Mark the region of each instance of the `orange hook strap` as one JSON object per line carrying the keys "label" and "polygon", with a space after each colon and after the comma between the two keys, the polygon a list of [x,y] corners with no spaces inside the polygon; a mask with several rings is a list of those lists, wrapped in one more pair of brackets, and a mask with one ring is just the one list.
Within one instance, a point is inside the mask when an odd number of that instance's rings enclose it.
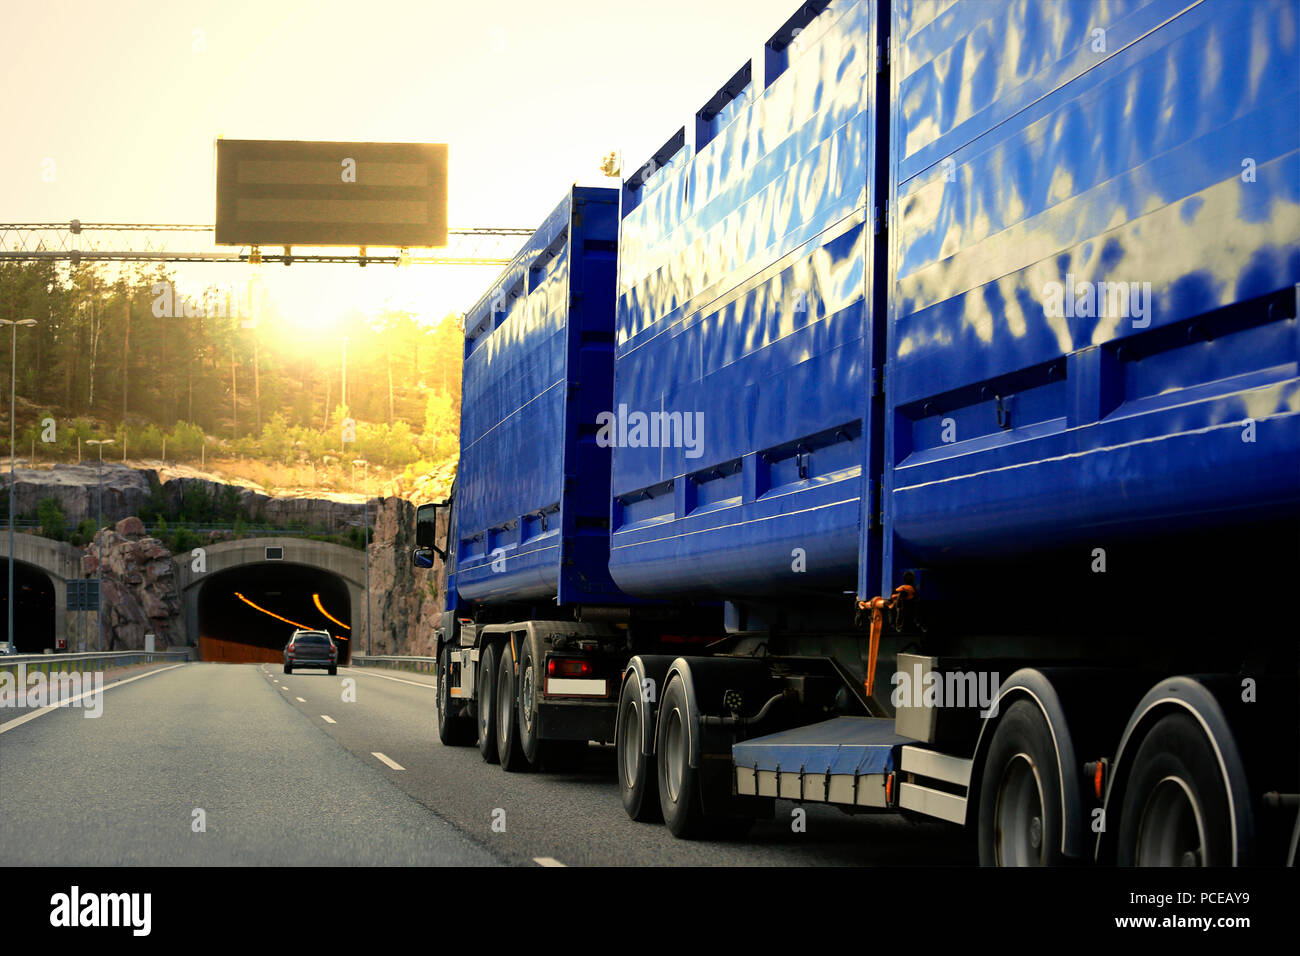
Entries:
{"label": "orange hook strap", "polygon": [[867,665],[864,686],[867,697],[873,696],[875,676],[879,650],[879,644],[883,623],[884,610],[894,608],[901,602],[915,597],[915,586],[906,584],[896,588],[890,598],[876,597],[866,601],[859,601],[859,610],[869,610],[871,614]]}

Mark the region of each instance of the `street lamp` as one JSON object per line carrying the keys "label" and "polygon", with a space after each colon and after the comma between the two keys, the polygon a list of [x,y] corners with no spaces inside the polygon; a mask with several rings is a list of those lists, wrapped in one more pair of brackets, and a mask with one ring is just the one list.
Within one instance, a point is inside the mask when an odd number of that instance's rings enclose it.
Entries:
{"label": "street lamp", "polygon": [[369,549],[368,496],[364,491],[364,482],[366,473],[365,468],[369,463],[363,459],[356,459],[352,461],[354,468],[353,472],[355,476],[355,466],[359,465],[363,466],[363,494],[365,494],[363,511],[364,515],[365,584],[366,606],[366,652],[368,656],[371,654],[370,625]]}
{"label": "street lamp", "polygon": [[38,324],[34,319],[25,319],[16,321],[0,319],[0,326],[11,326],[11,386],[10,419],[11,429],[10,442],[9,528],[8,593],[7,611],[8,639],[12,647],[17,648],[14,631],[14,525],[15,445],[16,398],[15,384],[16,372],[16,331],[18,326],[30,327]]}
{"label": "street lamp", "polygon": [[86,444],[99,447],[98,481],[98,512],[97,521],[99,542],[97,568],[97,597],[98,651],[103,652],[102,590],[102,559],[103,555],[102,516],[102,478],[103,446],[116,443],[114,439],[107,439],[101,440],[87,439]]}

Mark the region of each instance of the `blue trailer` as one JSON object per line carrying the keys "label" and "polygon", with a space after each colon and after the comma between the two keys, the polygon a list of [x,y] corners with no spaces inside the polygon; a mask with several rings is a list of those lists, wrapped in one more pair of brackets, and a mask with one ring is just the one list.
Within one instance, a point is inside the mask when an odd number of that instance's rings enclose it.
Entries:
{"label": "blue trailer", "polygon": [[[495,284],[465,316],[460,465],[444,558],[448,563],[447,604],[439,639],[439,729],[446,744],[476,740],[485,759],[516,769],[528,762],[540,764],[544,749],[559,764],[586,745],[592,721],[599,723],[605,684],[578,664],[556,677],[537,681],[567,690],[569,706],[557,718],[548,707],[530,712],[529,733],[515,734],[515,720],[501,721],[503,739],[498,747],[495,698],[499,676],[516,676],[497,666],[503,652],[535,661],[539,641],[550,650],[551,636],[539,622],[566,612],[569,619],[628,602],[608,574],[608,448],[597,445],[591,421],[607,406],[612,377],[612,298],[615,280],[619,198],[615,189],[574,187],[518,252]],[[436,507],[421,512],[421,539],[428,539],[436,527]],[[522,676],[530,703],[541,706],[531,671]],[[509,680],[501,698],[510,701],[519,694]],[[570,633],[595,633],[599,628],[577,626]],[[541,729],[549,730],[553,745],[542,745]]]}
{"label": "blue trailer", "polygon": [[[481,328],[483,302],[467,321],[465,421],[456,516],[454,609],[474,608],[443,636],[461,659],[496,641],[498,736],[546,710],[592,717],[550,718],[569,762],[580,757],[579,737],[614,741],[624,806],[636,820],[662,817],[675,835],[742,831],[782,799],[833,804],[854,812],[913,812],[975,828],[982,862],[1000,865],[1100,862],[1217,865],[1294,860],[1299,829],[1297,634],[1287,599],[1300,570],[1300,3],[1125,2],[807,2],[622,185],[617,230],[617,279],[603,304],[606,373],[572,422],[597,450],[573,471],[512,439],[473,447],[501,418],[496,391],[477,389],[488,410],[472,409],[470,328]],[[526,549],[507,553],[501,577],[482,570],[511,513],[485,510],[517,467],[604,509],[582,574],[599,596],[558,587]],[[538,347],[513,332],[491,352],[528,367]],[[530,666],[564,681],[522,690],[521,645]]]}

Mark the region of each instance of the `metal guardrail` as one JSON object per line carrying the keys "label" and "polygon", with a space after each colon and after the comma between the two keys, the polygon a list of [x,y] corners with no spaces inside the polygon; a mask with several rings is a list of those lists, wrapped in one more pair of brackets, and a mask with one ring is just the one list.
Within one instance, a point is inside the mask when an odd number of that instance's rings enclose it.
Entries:
{"label": "metal guardrail", "polygon": [[436,674],[437,666],[437,658],[431,657],[384,655],[364,655],[352,654],[348,664],[359,666],[388,667],[394,669],[425,673]]}
{"label": "metal guardrail", "polygon": [[83,652],[40,654],[25,654],[0,656],[0,671],[16,672],[19,665],[24,665],[27,672],[57,673],[63,671],[92,671],[143,663],[151,663],[163,661],[187,661],[192,659],[192,648],[175,650],[153,651],[136,650],[115,652]]}

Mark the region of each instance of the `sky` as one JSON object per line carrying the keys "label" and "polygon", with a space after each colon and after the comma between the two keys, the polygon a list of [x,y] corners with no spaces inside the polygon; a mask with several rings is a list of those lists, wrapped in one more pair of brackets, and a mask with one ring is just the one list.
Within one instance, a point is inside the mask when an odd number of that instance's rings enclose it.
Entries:
{"label": "sky", "polygon": [[[615,185],[598,171],[602,155],[621,150],[625,171],[635,170],[727,80],[796,9],[799,0],[659,0],[655,3],[572,0],[313,2],[74,0],[0,0],[0,69],[6,93],[0,100],[0,222],[211,222],[214,217],[215,138],[442,142],[449,143],[449,224],[453,227],[536,227],[573,183]],[[261,267],[262,281],[281,314],[306,327],[328,325],[346,311],[402,308],[432,319],[469,309],[500,269],[437,266],[267,265]],[[181,289],[213,282],[239,287],[253,270],[243,265],[176,266]]]}

